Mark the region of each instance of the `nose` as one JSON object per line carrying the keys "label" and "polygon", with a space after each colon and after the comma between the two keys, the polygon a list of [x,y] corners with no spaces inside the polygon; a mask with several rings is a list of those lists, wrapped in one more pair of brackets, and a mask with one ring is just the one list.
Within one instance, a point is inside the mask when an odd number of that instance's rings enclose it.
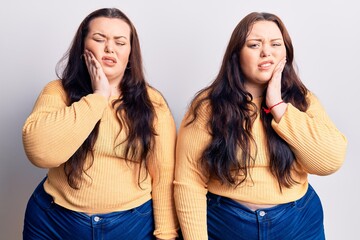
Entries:
{"label": "nose", "polygon": [[114,53],[114,51],[111,45],[112,44],[107,43],[104,50],[106,53]]}
{"label": "nose", "polygon": [[271,54],[270,47],[265,44],[262,46],[261,55],[261,57],[269,57]]}

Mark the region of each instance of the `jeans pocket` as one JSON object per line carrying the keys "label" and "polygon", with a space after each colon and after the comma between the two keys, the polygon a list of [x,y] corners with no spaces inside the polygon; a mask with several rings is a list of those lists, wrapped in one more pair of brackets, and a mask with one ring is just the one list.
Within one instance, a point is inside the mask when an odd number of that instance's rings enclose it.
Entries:
{"label": "jeans pocket", "polygon": [[132,212],[140,216],[147,216],[151,214],[152,214],[153,210],[152,205],[152,200],[150,200],[141,205],[133,209],[132,208]]}
{"label": "jeans pocket", "polygon": [[43,180],[37,187],[33,193],[31,197],[30,201],[33,200],[37,205],[38,203],[39,207],[46,211],[53,209],[55,205],[54,201],[52,196],[45,192],[43,185]]}
{"label": "jeans pocket", "polygon": [[318,203],[321,207],[321,202],[317,194],[311,186],[309,184],[309,188],[306,193],[303,197],[295,201],[294,202],[295,207],[300,211],[311,206],[312,205],[318,205]]}

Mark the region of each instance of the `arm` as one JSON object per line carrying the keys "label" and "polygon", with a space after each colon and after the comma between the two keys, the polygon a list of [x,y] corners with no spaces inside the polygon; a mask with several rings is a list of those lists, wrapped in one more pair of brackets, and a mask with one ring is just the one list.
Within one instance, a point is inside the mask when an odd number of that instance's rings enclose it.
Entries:
{"label": "arm", "polygon": [[55,167],[67,161],[80,146],[88,136],[96,124],[101,118],[103,112],[107,105],[106,99],[102,96],[95,94],[90,94],[69,106],[66,105],[66,95],[61,85],[60,81],[53,81],[46,86],[39,96],[35,104],[33,111],[27,119],[23,127],[23,142],[25,151],[30,161],[38,167],[47,168]]}
{"label": "arm", "polygon": [[340,168],[345,158],[347,143],[345,136],[339,131],[331,120],[318,100],[314,95],[309,94],[310,105],[308,110],[306,112],[302,112],[290,104],[287,104],[287,110],[282,117],[279,123],[275,121],[272,122],[272,126],[277,133],[289,144],[299,164],[303,166],[308,173],[320,175],[327,175],[332,173]]}
{"label": "arm", "polygon": [[[347,140],[335,126],[316,97],[311,94],[307,96],[310,103],[309,109],[305,112],[302,112],[290,104],[280,104],[270,110],[273,117],[272,126],[277,133],[289,144],[298,162],[308,173],[320,175],[327,175],[332,173],[339,169],[345,158],[347,144]],[[283,59],[275,68],[271,79],[268,84],[266,96],[266,102],[267,106],[274,106],[274,104],[281,102],[281,75],[286,63],[286,59]]]}
{"label": "arm", "polygon": [[198,162],[205,147],[210,140],[210,137],[205,129],[195,126],[195,124],[185,127],[183,122],[179,130],[176,151],[176,162],[174,188],[176,208],[180,224],[181,230],[185,240],[190,240],[194,239],[199,240],[208,240],[207,229],[207,218],[206,220],[207,210],[206,198],[207,190],[207,177],[204,176],[199,168]]}
{"label": "arm", "polygon": [[91,52],[86,50],[84,56],[86,64],[91,80],[92,86],[94,93],[83,97],[79,101],[68,106],[66,94],[60,81],[54,81],[47,85],[38,98],[33,111],[26,121],[23,128],[23,143],[25,151],[30,161],[35,165],[39,167],[46,168],[56,167],[65,162],[71,157],[82,144],[91,132],[96,124],[101,118],[111,92],[108,80],[100,64]]}
{"label": "arm", "polygon": [[155,229],[154,234],[157,239],[175,239],[177,236],[178,225],[175,208],[173,193],[174,167],[175,163],[175,153],[176,131],[175,123],[173,117],[164,100],[159,107],[155,103],[156,113],[155,128],[157,135],[155,138],[155,147],[153,155],[152,154],[150,173],[153,179],[152,188],[152,195],[154,215],[155,225]]}

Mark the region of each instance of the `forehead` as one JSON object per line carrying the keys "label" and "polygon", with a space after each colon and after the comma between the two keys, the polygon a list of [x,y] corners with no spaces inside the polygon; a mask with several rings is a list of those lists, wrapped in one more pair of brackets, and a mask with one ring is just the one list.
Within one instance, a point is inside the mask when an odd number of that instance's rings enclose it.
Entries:
{"label": "forehead", "polygon": [[90,21],[89,26],[89,34],[100,33],[101,33],[108,36],[124,36],[128,38],[129,40],[130,36],[130,31],[131,33],[130,27],[124,20],[117,18],[98,17]]}
{"label": "forehead", "polygon": [[274,22],[270,21],[258,21],[254,23],[250,29],[247,39],[256,38],[282,38],[282,34],[278,26]]}

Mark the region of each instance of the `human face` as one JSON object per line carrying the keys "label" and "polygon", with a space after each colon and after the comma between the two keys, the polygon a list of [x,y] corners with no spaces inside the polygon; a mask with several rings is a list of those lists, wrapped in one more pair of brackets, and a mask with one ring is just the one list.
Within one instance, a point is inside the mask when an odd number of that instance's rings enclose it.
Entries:
{"label": "human face", "polygon": [[117,18],[112,18],[100,17],[92,20],[89,24],[89,31],[85,39],[84,48],[92,52],[96,59],[101,65],[105,74],[110,82],[119,83],[123,77],[128,61],[131,49],[130,38],[130,26],[124,21]]}
{"label": "human face", "polygon": [[281,31],[275,23],[271,21],[258,21],[253,24],[244,45],[240,52],[240,63],[242,71],[245,77],[245,87],[250,93],[255,91],[260,92],[266,87],[273,74],[274,69],[280,61],[286,57],[286,50]]}

